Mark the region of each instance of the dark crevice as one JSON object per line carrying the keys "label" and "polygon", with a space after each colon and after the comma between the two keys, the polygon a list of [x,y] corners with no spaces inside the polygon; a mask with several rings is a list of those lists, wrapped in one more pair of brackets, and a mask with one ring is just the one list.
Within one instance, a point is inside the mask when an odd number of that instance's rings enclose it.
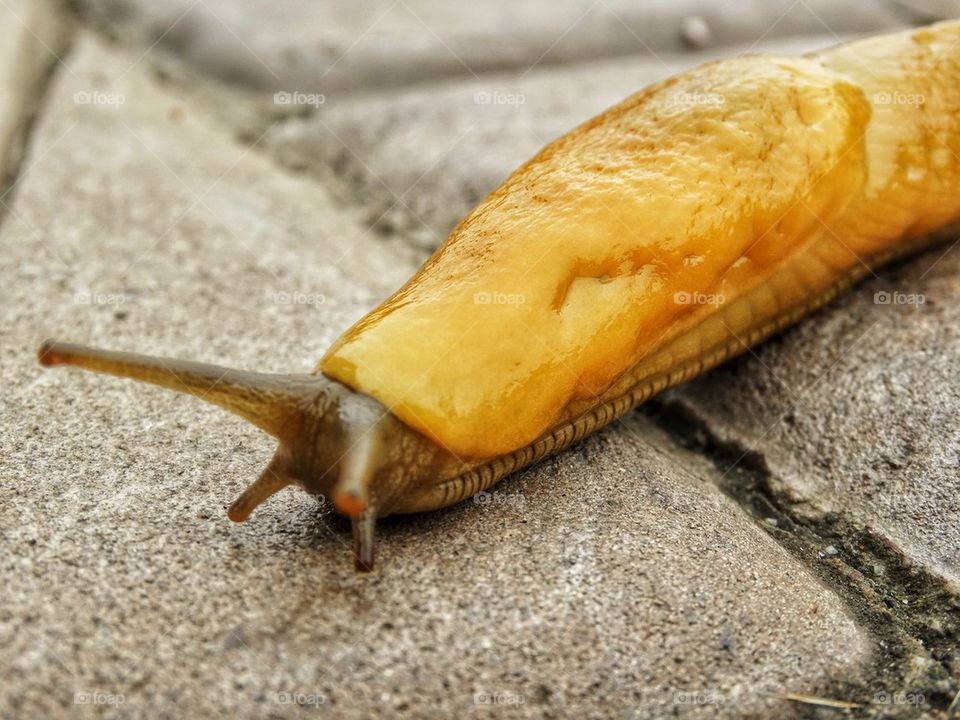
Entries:
{"label": "dark crevice", "polygon": [[[907,558],[898,548],[868,526],[845,513],[811,513],[808,504],[790,499],[774,489],[764,455],[739,443],[718,438],[704,419],[685,403],[668,395],[649,402],[641,409],[682,447],[708,457],[722,473],[717,486],[753,517],[759,526],[810,570],[844,602],[852,617],[868,632],[873,641],[873,654],[862,681],[840,678],[829,681],[829,697],[862,704],[843,716],[861,718],[960,717],[947,712],[960,687],[960,600],[949,582]],[[797,704],[797,718],[835,716],[841,713]]]}

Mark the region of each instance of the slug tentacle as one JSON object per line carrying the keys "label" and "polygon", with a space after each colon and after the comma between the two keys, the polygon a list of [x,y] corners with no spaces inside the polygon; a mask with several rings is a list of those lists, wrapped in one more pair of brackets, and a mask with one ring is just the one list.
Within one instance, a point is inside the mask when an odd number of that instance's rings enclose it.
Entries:
{"label": "slug tentacle", "polygon": [[327,384],[315,375],[276,375],[236,370],[210,364],[123,352],[117,352],[48,340],[41,345],[38,354],[39,363],[44,366],[71,365],[97,372],[138,380],[189,394],[222,407],[246,419],[269,434],[281,439],[300,405],[311,398]]}
{"label": "slug tentacle", "polygon": [[356,569],[360,572],[368,572],[373,569],[374,559],[376,512],[374,508],[369,508],[359,516],[351,518],[351,524],[353,540],[353,551]]}
{"label": "slug tentacle", "polygon": [[257,506],[283,488],[296,483],[295,479],[288,474],[288,461],[279,450],[257,480],[244,491],[234,502],[228,510],[228,518],[235,522],[244,522]]}
{"label": "slug tentacle", "polygon": [[369,498],[369,485],[382,459],[379,435],[375,427],[355,433],[355,437],[351,437],[352,444],[341,466],[340,478],[335,491],[334,502],[337,508],[346,515],[353,517],[359,516],[367,509]]}

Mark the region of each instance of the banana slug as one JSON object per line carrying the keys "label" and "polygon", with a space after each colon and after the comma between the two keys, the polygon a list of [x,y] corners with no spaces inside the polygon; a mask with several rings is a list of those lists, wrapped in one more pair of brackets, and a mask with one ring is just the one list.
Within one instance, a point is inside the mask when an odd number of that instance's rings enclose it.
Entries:
{"label": "banana slug", "polygon": [[711,368],[814,310],[873,268],[944,239],[960,218],[960,22],[948,22],[796,57],[752,55],[712,62],[648,87],[551,143],[514,173],[461,221],[438,250],[402,288],[343,334],[309,374],[266,374],[48,341],[37,352],[43,366],[72,365],[188,392],[242,416],[278,440],[278,449],[262,474],[229,508],[229,519],[243,522],[262,501],[290,484],[327,497],[351,520],[358,569],[372,568],[376,519],[389,514],[426,511],[454,504],[608,424],[651,396]]}

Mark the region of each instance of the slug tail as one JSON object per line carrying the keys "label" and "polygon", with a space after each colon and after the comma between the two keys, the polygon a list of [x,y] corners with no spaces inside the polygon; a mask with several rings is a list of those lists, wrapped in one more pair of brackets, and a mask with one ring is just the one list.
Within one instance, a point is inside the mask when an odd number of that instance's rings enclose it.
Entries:
{"label": "slug tail", "polygon": [[48,340],[38,350],[38,362],[45,367],[68,365],[157,385],[188,394],[220,406],[246,419],[270,434],[280,438],[302,402],[316,396],[324,382],[315,376],[274,375],[236,370],[215,365],[169,358],[103,350],[84,346]]}

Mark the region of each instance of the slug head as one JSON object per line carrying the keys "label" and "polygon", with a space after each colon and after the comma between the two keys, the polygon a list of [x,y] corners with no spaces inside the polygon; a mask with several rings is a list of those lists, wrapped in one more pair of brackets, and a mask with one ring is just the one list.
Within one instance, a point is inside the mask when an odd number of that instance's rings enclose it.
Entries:
{"label": "slug head", "polygon": [[369,570],[373,562],[373,530],[377,516],[387,515],[404,495],[433,480],[441,454],[434,444],[399,421],[381,403],[320,374],[269,374],[240,371],[208,364],[121,352],[114,352],[47,340],[37,352],[42,366],[70,365],[154,384],[189,394],[232,411],[278,439],[278,450],[260,476],[227,510],[230,520],[243,522],[257,506],[285,486],[298,485],[313,494],[330,498],[339,512],[352,518],[355,557],[358,569]]}

